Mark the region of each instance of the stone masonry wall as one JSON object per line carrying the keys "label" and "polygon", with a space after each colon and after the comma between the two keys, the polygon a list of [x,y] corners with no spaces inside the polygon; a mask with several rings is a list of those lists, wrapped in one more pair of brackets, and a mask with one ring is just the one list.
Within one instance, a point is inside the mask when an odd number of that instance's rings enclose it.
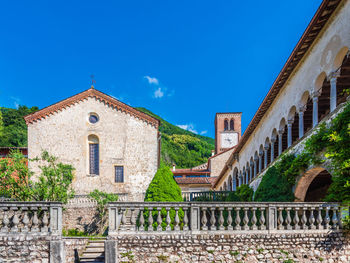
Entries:
{"label": "stone masonry wall", "polygon": [[73,263],[78,262],[78,256],[80,256],[87,245],[89,240],[88,238],[80,237],[67,237],[63,239],[65,247],[66,261],[66,263]]}
{"label": "stone masonry wall", "polygon": [[17,234],[3,235],[0,236],[0,262],[8,262],[15,263],[19,262],[22,263],[26,262],[37,263],[48,263],[50,256],[50,237],[37,235],[39,236],[21,234]]}
{"label": "stone masonry wall", "polygon": [[[107,192],[120,193],[129,193],[132,200],[139,201],[142,196],[138,193],[144,193],[157,170],[158,164],[158,132],[157,128],[143,121],[111,107],[92,97],[57,112],[43,119],[28,125],[28,155],[29,159],[39,156],[44,149],[51,154],[58,157],[59,161],[73,165],[75,176],[73,183],[74,190],[77,195],[87,194],[96,189]],[[100,173],[97,177],[89,174],[89,145],[88,135],[97,136],[99,141],[99,161]],[[115,183],[115,165],[124,166],[124,183]],[[91,124],[88,120],[90,112],[99,115],[99,121],[95,124]],[[29,162],[30,168],[34,171],[36,177],[40,172],[37,162]]]}
{"label": "stone masonry wall", "polygon": [[316,262],[327,262],[331,263],[342,262],[350,262],[350,240],[341,233],[319,234],[269,234],[219,235],[167,235],[121,235],[117,237],[117,257],[120,262],[226,262]]}
{"label": "stone masonry wall", "polygon": [[96,221],[96,212],[97,214],[96,206],[92,207],[66,207],[64,211],[63,212],[63,219],[62,226],[63,224],[63,229],[67,230],[70,229],[77,229],[80,231],[84,231],[89,233],[93,233],[97,230]]}

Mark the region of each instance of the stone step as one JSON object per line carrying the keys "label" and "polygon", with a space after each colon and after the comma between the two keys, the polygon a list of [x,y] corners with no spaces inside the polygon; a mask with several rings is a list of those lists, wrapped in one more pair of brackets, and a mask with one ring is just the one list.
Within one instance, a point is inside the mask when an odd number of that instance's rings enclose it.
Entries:
{"label": "stone step", "polygon": [[90,259],[102,257],[104,257],[104,252],[93,252],[87,253],[85,251],[81,257],[83,260],[83,258]]}
{"label": "stone step", "polygon": [[103,252],[105,251],[104,247],[92,247],[88,246],[88,248],[87,246],[85,252],[89,253],[94,252]]}

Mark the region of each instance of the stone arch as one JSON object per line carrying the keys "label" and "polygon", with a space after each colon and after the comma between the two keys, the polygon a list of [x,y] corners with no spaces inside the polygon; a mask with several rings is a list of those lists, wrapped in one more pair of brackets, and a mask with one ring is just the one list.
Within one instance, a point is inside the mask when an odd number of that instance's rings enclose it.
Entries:
{"label": "stone arch", "polygon": [[229,126],[228,119],[225,119],[224,122],[224,129],[226,132],[229,128]]}
{"label": "stone arch", "polygon": [[313,125],[313,102],[311,97],[309,91],[305,91],[301,97],[299,105],[299,112],[303,111],[303,129],[302,133],[303,135],[311,129]]}
{"label": "stone arch", "polygon": [[320,201],[324,197],[331,182],[331,174],[323,167],[314,167],[305,172],[300,178],[297,182],[294,193],[295,195],[296,201]]}
{"label": "stone arch", "polygon": [[228,181],[229,179],[228,183],[229,191],[232,191],[233,189],[232,177],[230,174]]}
{"label": "stone arch", "polygon": [[[348,91],[350,83],[350,69],[349,71],[350,65],[350,57],[348,52],[348,48],[346,46],[346,49],[342,51],[341,49],[340,53],[342,54],[338,54],[342,59],[340,66],[338,68],[339,76],[337,77],[336,84],[336,92],[337,94],[336,105],[346,102],[348,95],[349,97]],[[346,51],[345,53],[344,55],[344,51]]]}
{"label": "stone arch", "polygon": [[282,144],[281,146],[278,145],[279,148],[280,146],[282,150],[282,152],[287,149],[287,123],[285,119],[286,118],[282,118],[280,122],[279,129],[279,136],[281,136],[281,140]]}
{"label": "stone arch", "polygon": [[288,123],[291,123],[292,125],[291,129],[292,133],[292,139],[291,143],[293,144],[299,137],[299,115],[296,106],[293,105],[290,109],[289,111],[288,118]]}
{"label": "stone arch", "polygon": [[265,168],[271,163],[271,143],[269,138],[268,136],[265,140],[264,147],[267,148],[268,148],[266,157],[265,154],[266,153],[264,150],[264,159],[267,158],[267,166]]}
{"label": "stone arch", "polygon": [[327,76],[325,72],[323,72],[325,71],[321,72],[315,80],[314,83],[314,88],[313,92],[316,93],[321,93],[322,91],[322,86]]}
{"label": "stone arch", "polygon": [[343,62],[345,57],[347,54],[349,50],[350,49],[346,46],[345,46],[340,49],[335,57],[333,64],[332,70],[334,71],[340,68]]}

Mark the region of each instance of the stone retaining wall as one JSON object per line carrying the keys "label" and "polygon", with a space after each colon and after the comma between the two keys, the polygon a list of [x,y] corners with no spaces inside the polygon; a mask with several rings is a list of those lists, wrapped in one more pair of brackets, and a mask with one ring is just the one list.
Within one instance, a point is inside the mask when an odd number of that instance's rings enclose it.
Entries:
{"label": "stone retaining wall", "polygon": [[67,206],[69,207],[65,207],[65,209],[63,212],[63,219],[62,226],[63,224],[63,229],[67,230],[70,229],[76,229],[90,233],[92,233],[96,232],[97,228],[96,223],[95,225],[97,211],[96,210],[96,206],[86,207],[73,207]]}
{"label": "stone retaining wall", "polygon": [[78,262],[78,260],[77,256],[82,254],[83,251],[88,243],[88,240],[90,239],[83,237],[65,237],[67,238],[63,238],[66,256],[66,263],[73,263]]}
{"label": "stone retaining wall", "polygon": [[350,262],[350,240],[340,232],[326,234],[319,233],[307,234],[257,234],[235,235],[204,234],[192,235],[178,234],[180,235],[156,235],[150,234],[128,235],[122,235],[115,237],[116,252],[119,262],[131,261],[140,262],[289,262]]}

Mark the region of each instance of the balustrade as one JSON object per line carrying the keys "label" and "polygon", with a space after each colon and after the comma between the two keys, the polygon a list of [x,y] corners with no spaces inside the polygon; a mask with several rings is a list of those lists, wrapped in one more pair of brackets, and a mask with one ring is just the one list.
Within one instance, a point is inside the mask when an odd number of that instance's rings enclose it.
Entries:
{"label": "balustrade", "polygon": [[28,233],[32,234],[36,233],[51,234],[61,235],[62,229],[62,207],[61,203],[55,202],[0,202],[0,234],[17,233]]}
{"label": "balustrade", "polygon": [[150,232],[154,233],[203,232],[213,231],[230,232],[263,231],[267,232],[310,231],[322,231],[337,230],[341,228],[340,212],[340,206],[335,203],[260,203],[251,202],[249,203],[231,202],[194,202],[172,203],[158,203],[154,202],[142,203],[127,203],[115,202],[109,204],[109,234],[142,232],[145,233]]}

